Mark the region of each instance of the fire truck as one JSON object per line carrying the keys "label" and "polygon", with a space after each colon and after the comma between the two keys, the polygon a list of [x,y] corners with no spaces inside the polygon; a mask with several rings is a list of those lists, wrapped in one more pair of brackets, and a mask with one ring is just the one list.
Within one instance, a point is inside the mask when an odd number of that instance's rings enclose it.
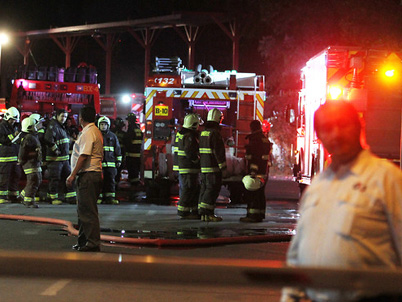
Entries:
{"label": "fire truck", "polygon": [[365,134],[361,139],[363,146],[369,147],[372,152],[380,157],[400,164],[401,153],[400,148],[401,137],[402,79],[402,52],[377,49],[366,49],[355,47],[328,47],[310,59],[302,69],[301,74],[302,87],[299,94],[297,126],[297,149],[295,153],[294,175],[302,190],[309,184],[314,176],[321,171],[330,161],[330,156],[323,148],[314,131],[314,113],[320,105],[329,100],[342,100],[350,102],[355,106],[361,117]]}
{"label": "fire truck", "polygon": [[[155,68],[147,81],[145,92],[145,106],[144,110],[145,128],[143,150],[143,177],[148,186],[147,198],[159,198],[166,199],[174,182],[173,167],[173,154],[172,149],[174,142],[175,132],[179,130],[184,118],[187,113],[197,113],[202,120],[206,121],[208,111],[213,108],[218,108],[223,114],[224,118],[222,124],[222,135],[227,147],[227,154],[233,155],[232,159],[244,158],[246,141],[245,137],[250,133],[249,126],[250,121],[255,120],[263,121],[263,117],[265,97],[264,77],[253,73],[243,73],[232,71],[218,72],[210,66],[204,69],[199,64],[194,71],[186,69],[182,66],[180,58],[156,58]],[[241,177],[236,177],[235,172],[226,182],[241,181]]]}
{"label": "fire truck", "polygon": [[22,112],[36,112],[45,115],[51,115],[57,108],[64,108],[73,115],[77,115],[81,107],[85,105],[92,105],[98,114],[100,110],[99,88],[97,82],[97,77],[96,70],[86,67],[75,68],[71,67],[66,69],[62,68],[40,66],[40,67],[23,65],[17,69],[12,85],[11,95],[7,105],[16,107]]}
{"label": "fire truck", "polygon": [[118,94],[100,95],[100,115],[109,117],[110,119],[114,120],[118,117],[126,118],[127,114],[131,112],[136,114],[141,122],[144,120],[143,113],[143,109],[145,100],[142,93],[133,93],[129,94]]}

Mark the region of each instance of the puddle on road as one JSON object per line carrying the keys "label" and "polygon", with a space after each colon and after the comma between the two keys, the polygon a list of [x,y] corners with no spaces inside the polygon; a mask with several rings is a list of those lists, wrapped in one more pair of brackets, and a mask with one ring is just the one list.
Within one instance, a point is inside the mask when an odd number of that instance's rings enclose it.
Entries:
{"label": "puddle on road", "polygon": [[200,239],[223,238],[255,236],[267,235],[265,236],[273,235],[293,235],[295,230],[288,228],[274,228],[248,229],[240,228],[242,229],[215,228],[201,227],[199,228],[186,228],[174,230],[157,231],[145,230],[123,230],[104,228],[101,229],[102,234],[106,235],[119,236],[123,238],[152,239],[172,239],[176,240],[191,239]]}

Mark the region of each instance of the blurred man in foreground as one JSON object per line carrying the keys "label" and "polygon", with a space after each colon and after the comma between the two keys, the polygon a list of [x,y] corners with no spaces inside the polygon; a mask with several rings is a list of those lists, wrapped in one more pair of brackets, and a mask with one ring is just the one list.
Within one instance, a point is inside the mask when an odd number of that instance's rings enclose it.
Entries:
{"label": "blurred man in foreground", "polygon": [[[390,162],[377,158],[368,150],[363,149],[360,141],[361,133],[361,126],[358,114],[350,103],[338,101],[325,103],[315,112],[314,123],[317,136],[332,157],[332,161],[329,167],[314,178],[311,185],[305,192],[301,200],[300,218],[297,228],[297,234],[292,240],[287,256],[288,266],[300,266],[354,269],[374,268],[395,269],[401,267],[402,251],[402,172]],[[303,290],[288,288],[283,291],[281,302],[300,301],[305,293],[310,300],[319,302],[374,301],[378,302],[389,301],[402,301],[400,297],[390,296],[385,293],[352,291],[318,290],[309,289]]]}

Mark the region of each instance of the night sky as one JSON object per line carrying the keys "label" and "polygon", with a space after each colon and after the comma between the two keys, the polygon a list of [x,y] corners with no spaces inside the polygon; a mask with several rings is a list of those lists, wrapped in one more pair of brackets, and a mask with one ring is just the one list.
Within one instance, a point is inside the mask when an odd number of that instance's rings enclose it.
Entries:
{"label": "night sky", "polygon": [[[12,1],[0,0],[0,28],[10,31],[24,31],[116,21],[122,21],[132,19],[169,15],[175,12],[188,11],[225,11],[229,1],[202,1],[146,0],[129,0],[106,1],[99,0],[65,1],[43,0],[25,1],[18,0]],[[130,92],[142,92],[144,80],[144,50],[132,36],[127,33],[121,35],[113,53],[111,93]],[[217,70],[231,69],[232,59],[232,48],[231,41],[215,24],[211,24],[202,31],[196,46],[196,64],[212,65]],[[98,79],[100,83],[104,83],[104,52],[96,42],[90,37],[82,37],[72,55],[71,60],[72,65],[78,65],[81,61],[95,66],[98,71]],[[187,47],[182,39],[171,29],[167,29],[160,34],[151,51],[151,63],[155,56],[164,57],[180,56],[183,62],[187,62]],[[64,53],[60,50],[52,40],[43,39],[32,43],[32,54],[29,59],[29,64],[64,67],[65,59]],[[7,49],[3,46],[2,57],[2,72],[12,73],[15,68],[23,63],[23,58],[18,52],[16,48],[8,45]]]}

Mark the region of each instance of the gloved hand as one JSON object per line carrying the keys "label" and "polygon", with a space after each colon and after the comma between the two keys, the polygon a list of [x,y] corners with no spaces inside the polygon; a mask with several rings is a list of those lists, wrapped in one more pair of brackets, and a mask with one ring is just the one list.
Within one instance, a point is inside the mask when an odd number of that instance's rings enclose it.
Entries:
{"label": "gloved hand", "polygon": [[121,162],[117,162],[116,164],[116,168],[119,168],[121,166]]}

